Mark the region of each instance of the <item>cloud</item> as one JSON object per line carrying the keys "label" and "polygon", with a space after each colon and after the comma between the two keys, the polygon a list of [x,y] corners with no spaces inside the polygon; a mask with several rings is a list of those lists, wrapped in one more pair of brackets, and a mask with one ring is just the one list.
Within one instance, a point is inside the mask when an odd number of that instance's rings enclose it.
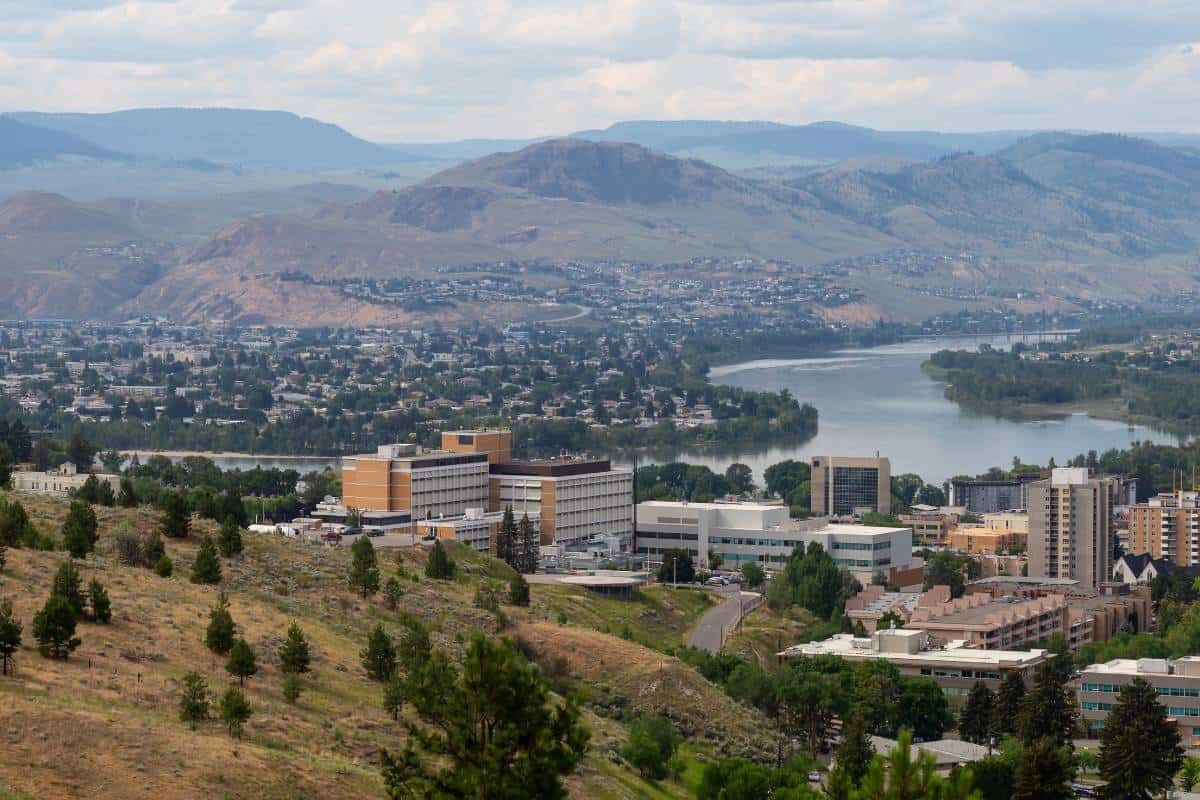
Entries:
{"label": "cloud", "polygon": [[564,133],[629,118],[764,118],[796,123],[832,118],[886,128],[986,129],[1048,127],[1200,130],[1200,57],[1200,4],[1170,0],[1095,2],[1091,0],[1007,0],[1002,4],[967,0],[228,0],[0,0],[0,73],[20,79],[0,79],[0,108],[95,111],[150,105],[217,105],[280,108],[342,124],[356,134],[392,141]]}

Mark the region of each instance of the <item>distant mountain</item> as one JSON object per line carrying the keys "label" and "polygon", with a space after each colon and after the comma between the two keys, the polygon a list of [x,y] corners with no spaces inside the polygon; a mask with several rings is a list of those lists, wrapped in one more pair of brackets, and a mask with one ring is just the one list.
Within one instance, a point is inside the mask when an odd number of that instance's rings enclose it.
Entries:
{"label": "distant mountain", "polygon": [[474,159],[501,152],[512,152],[554,137],[540,137],[529,139],[470,139],[438,143],[412,143],[383,145],[388,149],[408,156],[436,160],[457,162]]}
{"label": "distant mountain", "polygon": [[63,156],[82,156],[96,158],[118,158],[117,154],[68,133],[24,123],[9,116],[0,116],[0,169],[7,169],[19,166],[54,160]]}
{"label": "distant mountain", "polygon": [[102,148],[160,161],[202,161],[239,166],[313,171],[358,168],[411,160],[411,156],[356,138],[340,127],[286,112],[211,108],[165,108],[131,110],[100,114],[23,112],[8,115],[17,121],[65,133]]}
{"label": "distant mountain", "polygon": [[112,242],[135,237],[135,229],[119,217],[105,211],[74,203],[62,195],[39,192],[26,192],[9,197],[0,203],[0,233],[11,239],[23,237],[38,238],[85,239],[89,241]]}
{"label": "distant mountain", "polygon": [[1044,184],[1120,213],[1122,207],[1132,207],[1166,219],[1190,217],[1200,210],[1200,157],[1187,151],[1166,146],[1141,138],[1110,134],[1081,135],[1062,133],[1047,133],[1026,138],[997,154]]}
{"label": "distant mountain", "polygon": [[573,137],[599,141],[627,141],[662,150],[678,156],[695,156],[729,168],[743,168],[772,164],[826,164],[854,158],[885,157],[925,160],[957,152],[991,153],[1017,141],[1023,134],[1016,132],[959,134],[915,131],[881,131],[833,122],[824,122],[795,126],[765,122],[677,121],[621,122],[604,130],[578,132]]}

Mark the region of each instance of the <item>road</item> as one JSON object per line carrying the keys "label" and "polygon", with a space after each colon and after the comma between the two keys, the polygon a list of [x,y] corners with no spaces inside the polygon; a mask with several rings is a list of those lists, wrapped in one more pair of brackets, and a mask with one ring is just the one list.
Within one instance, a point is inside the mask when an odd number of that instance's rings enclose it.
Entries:
{"label": "road", "polygon": [[727,599],[707,611],[699,620],[688,639],[688,645],[714,653],[718,652],[722,645],[722,630],[739,620],[742,599],[740,591],[735,587],[729,587],[718,591]]}

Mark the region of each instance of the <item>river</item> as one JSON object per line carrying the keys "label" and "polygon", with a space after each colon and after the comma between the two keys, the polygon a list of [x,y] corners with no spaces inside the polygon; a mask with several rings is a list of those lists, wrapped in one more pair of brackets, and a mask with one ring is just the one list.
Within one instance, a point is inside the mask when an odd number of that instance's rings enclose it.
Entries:
{"label": "river", "polygon": [[1049,334],[996,337],[926,338],[867,349],[848,349],[820,358],[758,360],[715,368],[709,373],[712,382],[759,390],[789,390],[797,400],[815,405],[819,413],[818,436],[803,443],[777,447],[705,449],[673,454],[680,459],[722,471],[733,460],[748,464],[761,484],[764,468],[787,458],[804,459],[814,455],[868,456],[877,453],[889,457],[893,475],[916,472],[928,482],[939,482],[958,474],[978,474],[993,466],[1009,467],[1015,455],[1024,463],[1046,464],[1052,457],[1060,464],[1080,453],[1126,447],[1138,440],[1175,444],[1181,440],[1177,436],[1150,428],[1075,413],[1051,419],[1009,419],[965,410],[944,397],[943,384],[928,377],[920,365],[937,349],[976,349],[985,342],[997,348],[1048,338]]}

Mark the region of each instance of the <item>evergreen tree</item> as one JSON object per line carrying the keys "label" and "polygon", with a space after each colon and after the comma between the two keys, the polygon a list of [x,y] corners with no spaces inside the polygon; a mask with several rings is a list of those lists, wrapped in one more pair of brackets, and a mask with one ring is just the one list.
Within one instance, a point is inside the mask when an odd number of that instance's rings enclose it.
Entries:
{"label": "evergreen tree", "polygon": [[67,659],[70,653],[78,647],[82,640],[75,637],[76,623],[76,613],[70,602],[63,596],[53,593],[40,611],[33,618],[32,633],[38,644],[39,653],[44,657],[60,659]]}
{"label": "evergreen tree", "polygon": [[127,477],[123,477],[120,482],[120,486],[117,498],[117,503],[120,507],[127,508],[132,508],[138,506],[138,500],[132,480]]}
{"label": "evergreen tree", "polygon": [[383,591],[385,598],[385,603],[390,610],[394,610],[398,607],[400,599],[404,595],[404,591],[399,580],[394,576],[390,576],[384,583]]}
{"label": "evergreen tree", "polygon": [[665,778],[669,772],[668,765],[678,749],[681,739],[673,723],[663,715],[650,715],[635,719],[631,725],[627,742],[620,752],[621,756],[645,777],[655,781]]}
{"label": "evergreen tree", "polygon": [[0,541],[0,572],[3,572],[7,564],[7,548],[3,541]]}
{"label": "evergreen tree", "polygon": [[509,603],[513,605],[522,606],[528,606],[530,602],[530,587],[528,582],[520,573],[516,573],[511,579],[509,583]]}
{"label": "evergreen tree", "polygon": [[1021,705],[1026,693],[1026,688],[1024,678],[1019,672],[1013,671],[1008,673],[1002,682],[996,695],[994,707],[990,717],[992,726],[992,733],[998,740],[1007,735],[1016,734],[1019,720]]}
{"label": "evergreen tree", "polygon": [[912,735],[907,729],[899,733],[897,745],[887,756],[873,759],[859,789],[853,796],[861,799],[890,800],[977,800],[969,771],[964,770],[944,778],[936,773],[936,761],[932,754],[912,749]]}
{"label": "evergreen tree", "polygon": [[232,518],[238,528],[244,528],[250,522],[240,493],[235,489],[229,489],[222,493],[216,517],[223,521],[227,521]]}
{"label": "evergreen tree", "polygon": [[5,442],[0,441],[0,489],[4,489],[8,487],[10,482],[14,460],[11,451]]}
{"label": "evergreen tree", "polygon": [[690,554],[682,550],[672,549],[663,554],[663,561],[658,571],[658,583],[691,583],[695,578],[694,562]]}
{"label": "evergreen tree", "polygon": [[182,492],[174,491],[169,491],[164,493],[160,501],[162,510],[160,521],[160,530],[164,537],[178,539],[187,538],[190,532],[190,512],[187,501]]}
{"label": "evergreen tree", "polygon": [[5,597],[0,603],[0,674],[5,675],[10,674],[12,661],[21,644],[23,627],[14,614],[11,600]]}
{"label": "evergreen tree", "polygon": [[209,696],[206,682],[198,672],[190,671],[184,677],[184,686],[180,702],[180,717],[182,721],[189,723],[192,730],[196,730],[197,724],[209,718]]}
{"label": "evergreen tree", "polygon": [[381,682],[390,680],[396,673],[396,649],[393,641],[381,625],[377,624],[369,635],[367,646],[360,654],[364,668],[369,678]]}
{"label": "evergreen tree", "polygon": [[142,559],[143,563],[153,569],[166,554],[165,545],[161,536],[157,531],[146,536],[142,543]]}
{"label": "evergreen tree", "polygon": [[252,714],[252,709],[243,692],[236,688],[230,687],[222,697],[219,706],[221,720],[226,726],[231,737],[240,739],[244,730],[244,726]]}
{"label": "evergreen tree", "polygon": [[207,648],[214,653],[221,655],[229,653],[234,644],[236,632],[235,623],[229,609],[229,604],[225,591],[218,592],[216,605],[210,611],[210,617],[205,636],[205,643]]}
{"label": "evergreen tree", "polygon": [[452,579],[456,569],[454,561],[450,559],[440,539],[434,541],[425,569],[426,576],[433,579],[446,580]]}
{"label": "evergreen tree", "polygon": [[297,703],[303,688],[303,684],[299,675],[292,673],[288,673],[283,677],[282,687],[283,695],[286,702],[293,705]]}
{"label": "evergreen tree", "polygon": [[82,580],[79,570],[70,558],[60,564],[53,580],[51,594],[63,597],[68,603],[73,613],[76,618],[83,616],[87,607],[86,597],[82,588]]}
{"label": "evergreen tree", "polygon": [[96,622],[104,624],[111,622],[111,602],[105,587],[97,578],[93,577],[89,583],[87,594],[91,609],[91,618]]}
{"label": "evergreen tree", "polygon": [[409,679],[409,701],[425,724],[409,726],[405,748],[397,757],[381,752],[383,780],[388,798],[462,798],[475,797],[560,799],[568,796],[561,779],[575,770],[586,753],[589,734],[580,721],[578,702],[574,697],[552,707],[549,684],[536,667],[526,663],[508,639],[495,643],[478,634],[469,646],[460,672],[444,654],[437,653]]}
{"label": "evergreen tree", "polygon": [[427,627],[418,619],[410,614],[403,614],[400,621],[404,627],[404,631],[399,640],[396,650],[396,655],[402,668],[411,675],[426,664],[432,655],[432,642]]}
{"label": "evergreen tree", "polygon": [[222,524],[219,533],[218,544],[221,555],[228,558],[241,554],[243,550],[243,544],[241,532],[241,528],[232,516],[228,516]]}
{"label": "evergreen tree", "polygon": [[211,536],[205,536],[201,541],[192,569],[190,581],[197,584],[218,584],[223,576],[216,545]]}
{"label": "evergreen tree", "polygon": [[167,578],[171,577],[173,573],[173,563],[169,557],[164,553],[154,564],[153,571],[162,578]]}
{"label": "evergreen tree", "polygon": [[1052,735],[1036,739],[1025,747],[1016,771],[1013,800],[1072,800],[1074,795],[1070,785],[1074,774],[1068,747],[1060,745]]}
{"label": "evergreen tree", "polygon": [[66,450],[67,459],[75,465],[77,470],[81,472],[86,472],[92,469],[96,448],[77,430],[70,438]]}
{"label": "evergreen tree", "polygon": [[991,717],[996,701],[995,694],[981,681],[976,681],[971,690],[965,703],[961,709],[958,726],[959,733],[962,739],[977,744],[987,744],[992,732],[992,721]]}
{"label": "evergreen tree", "polygon": [[506,505],[502,517],[497,534],[496,547],[496,557],[511,566],[515,563],[518,555],[517,538],[517,529],[511,504]]}
{"label": "evergreen tree", "polygon": [[1066,684],[1066,676],[1055,658],[1039,664],[1035,674],[1034,687],[1022,702],[1018,728],[1021,738],[1027,745],[1043,737],[1049,737],[1058,745],[1070,745],[1074,737],[1078,716],[1076,697]]}
{"label": "evergreen tree", "polygon": [[244,638],[239,638],[234,643],[230,651],[228,660],[226,664],[226,671],[231,675],[238,678],[240,686],[244,686],[245,679],[254,675],[258,671],[255,654]]}
{"label": "evergreen tree", "polygon": [[521,555],[519,571],[528,574],[536,572],[540,558],[540,535],[526,512],[522,517],[518,526],[518,537]]}
{"label": "evergreen tree", "polygon": [[91,506],[83,500],[75,499],[71,503],[65,520],[62,527],[62,536],[65,549],[75,558],[82,558],[94,550],[98,537],[98,525],[95,513]]}
{"label": "evergreen tree", "polygon": [[842,739],[836,752],[835,762],[837,768],[845,773],[853,784],[860,782],[865,774],[874,755],[874,749],[863,716],[858,713],[853,713],[842,727]]}
{"label": "evergreen tree", "polygon": [[1117,703],[1109,711],[1101,737],[1100,773],[1105,782],[1103,793],[1105,800],[1145,800],[1164,795],[1173,787],[1174,776],[1183,765],[1184,753],[1178,728],[1167,720],[1166,710],[1158,701],[1154,687],[1139,676],[1122,688]]}
{"label": "evergreen tree", "polygon": [[406,701],[406,693],[405,682],[398,678],[394,677],[384,685],[382,704],[385,711],[392,716],[393,720],[398,720],[402,709]]}
{"label": "evergreen tree", "polygon": [[281,672],[300,674],[309,672],[311,659],[309,647],[305,636],[297,623],[293,622],[289,626],[285,642],[279,652],[280,666]]}
{"label": "evergreen tree", "polygon": [[359,591],[364,598],[378,590],[380,585],[380,573],[374,546],[368,536],[362,535],[357,538],[352,547],[352,562],[347,582],[352,590]]}
{"label": "evergreen tree", "polygon": [[32,546],[37,537],[37,532],[32,524],[24,507],[20,502],[15,500],[7,503],[0,501],[0,542],[11,547]]}

